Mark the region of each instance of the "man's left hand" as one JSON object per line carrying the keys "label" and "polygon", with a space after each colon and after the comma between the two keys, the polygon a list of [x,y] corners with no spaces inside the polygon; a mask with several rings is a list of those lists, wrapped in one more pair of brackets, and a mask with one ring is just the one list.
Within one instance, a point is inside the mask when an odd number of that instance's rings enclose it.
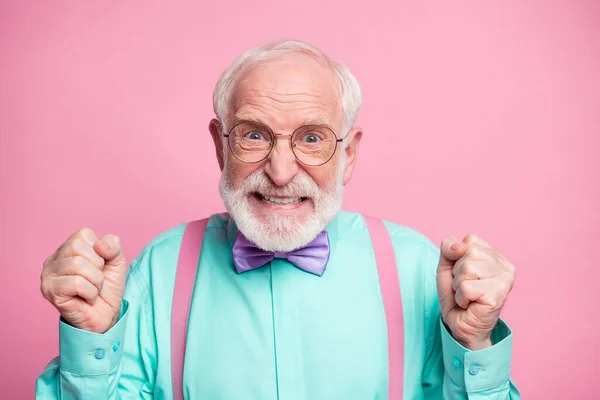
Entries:
{"label": "man's left hand", "polygon": [[437,281],[438,293],[444,323],[448,326],[454,338],[465,347],[471,350],[480,350],[491,346],[491,332],[496,325],[505,302],[514,284],[516,273],[515,267],[503,256],[497,252],[486,242],[472,234],[468,234],[462,242],[455,238],[447,238],[442,241],[440,259],[437,271]]}

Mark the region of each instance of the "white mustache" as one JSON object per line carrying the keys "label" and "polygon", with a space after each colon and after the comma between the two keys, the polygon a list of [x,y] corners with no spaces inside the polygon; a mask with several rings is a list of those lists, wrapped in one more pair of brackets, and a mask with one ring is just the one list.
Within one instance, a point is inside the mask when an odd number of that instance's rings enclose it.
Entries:
{"label": "white mustache", "polygon": [[271,180],[262,170],[258,170],[245,179],[242,185],[238,190],[246,194],[251,193],[258,192],[263,195],[267,196],[288,197],[306,197],[315,198],[319,196],[320,190],[317,184],[311,177],[306,174],[297,174],[289,183],[284,186],[276,186]]}
{"label": "white mustache", "polygon": [[[265,172],[263,168],[259,168],[237,185],[233,186],[234,172],[226,169],[223,173],[219,182],[219,192],[230,215],[237,224],[239,230],[251,241],[255,243],[262,249],[269,251],[290,251],[303,246],[310,242],[335,216],[341,208],[342,202],[342,180],[343,168],[339,169],[336,174],[331,176],[332,180],[321,188],[307,172],[300,170],[296,176],[287,184],[283,186],[277,186]],[[266,197],[310,197],[314,207],[314,212],[307,216],[275,213],[263,213],[258,209],[254,209],[250,200],[250,195],[257,192]]]}

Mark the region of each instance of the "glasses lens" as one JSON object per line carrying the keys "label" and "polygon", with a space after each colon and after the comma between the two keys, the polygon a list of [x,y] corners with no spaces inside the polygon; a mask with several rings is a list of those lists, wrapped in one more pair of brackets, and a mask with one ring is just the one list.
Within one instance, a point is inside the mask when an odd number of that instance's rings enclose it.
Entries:
{"label": "glasses lens", "polygon": [[305,126],[300,128],[294,133],[292,138],[293,150],[297,158],[302,162],[308,165],[316,166],[321,165],[330,160],[334,153],[336,148],[337,142],[335,134],[327,127],[315,125]]}
{"label": "glasses lens", "polygon": [[242,161],[250,163],[263,160],[269,153],[273,139],[272,133],[269,128],[261,124],[249,122],[245,122],[235,126],[231,131],[229,135],[229,142],[230,148],[234,155]]}

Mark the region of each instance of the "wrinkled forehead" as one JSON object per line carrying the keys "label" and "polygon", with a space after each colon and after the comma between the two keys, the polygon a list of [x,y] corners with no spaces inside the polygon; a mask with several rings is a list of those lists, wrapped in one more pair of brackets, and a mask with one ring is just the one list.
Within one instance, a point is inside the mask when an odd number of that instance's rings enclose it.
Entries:
{"label": "wrinkled forehead", "polygon": [[230,124],[242,120],[256,120],[267,124],[275,130],[282,130],[293,129],[301,125],[311,122],[328,125],[337,130],[341,128],[343,120],[343,113],[340,93],[336,78],[332,70],[326,65],[304,54],[289,54],[283,57],[266,61],[244,73],[236,83],[231,103]]}

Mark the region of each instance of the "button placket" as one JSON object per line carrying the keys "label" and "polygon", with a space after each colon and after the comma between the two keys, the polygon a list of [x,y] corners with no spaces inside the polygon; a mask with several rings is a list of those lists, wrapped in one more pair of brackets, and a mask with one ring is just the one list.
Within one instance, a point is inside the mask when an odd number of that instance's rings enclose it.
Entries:
{"label": "button placket", "polygon": [[275,337],[276,359],[276,366],[278,385],[278,395],[282,398],[296,400],[305,398],[303,385],[304,381],[302,370],[302,360],[300,355],[295,349],[300,349],[300,339],[298,307],[298,294],[295,285],[294,275],[307,274],[284,259],[274,259],[271,263],[273,307],[273,316]]}

